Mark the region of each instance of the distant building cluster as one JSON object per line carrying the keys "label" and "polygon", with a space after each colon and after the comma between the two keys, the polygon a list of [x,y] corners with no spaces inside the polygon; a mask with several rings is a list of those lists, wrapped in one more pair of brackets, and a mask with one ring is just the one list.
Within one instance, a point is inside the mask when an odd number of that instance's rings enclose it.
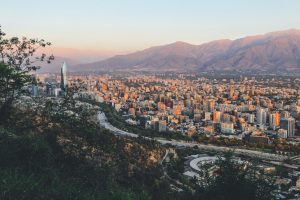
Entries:
{"label": "distant building cluster", "polygon": [[31,77],[33,78],[32,82],[31,93],[33,97],[37,97],[41,95],[48,96],[56,96],[54,97],[62,96],[64,95],[68,86],[67,66],[66,62],[63,62],[61,66],[60,76],[56,75],[37,75],[35,74]]}
{"label": "distant building cluster", "polygon": [[217,79],[201,77],[187,77],[180,75],[171,78],[167,76],[143,75],[129,76],[125,77],[110,75],[75,75],[67,77],[66,63],[61,66],[61,76],[43,75],[44,84],[43,88],[37,88],[33,86],[33,95],[39,94],[40,89],[47,95],[57,96],[63,94],[67,86],[68,82],[74,82],[78,79],[81,79],[87,88],[86,92],[81,94],[88,96],[98,101],[104,101],[112,105],[118,113],[127,118],[127,123],[137,125],[156,130],[160,132],[170,131],[174,131],[191,136],[195,134],[202,134],[214,136],[221,135],[245,139],[250,142],[261,143],[268,143],[270,138],[293,138],[298,131],[297,121],[300,111],[299,89],[291,87],[291,84],[299,84],[299,79],[288,80],[244,78],[234,79]]}
{"label": "distant building cluster", "polygon": [[195,134],[218,135],[228,135],[249,140],[249,142],[255,142],[268,143],[270,138],[290,138],[294,136],[297,131],[296,121],[300,110],[299,90],[290,87],[278,86],[278,80],[257,80],[253,78],[249,80],[245,78],[241,80],[220,80],[201,78],[194,80],[185,79],[181,77],[172,79],[161,78],[153,76],[140,75],[138,76],[117,79],[110,76],[95,77],[91,78],[93,83],[90,88],[90,91],[94,91],[98,98],[113,105],[116,110],[125,116],[129,116],[131,120],[135,120],[136,124],[162,132],[165,131],[176,131],[191,136]]}

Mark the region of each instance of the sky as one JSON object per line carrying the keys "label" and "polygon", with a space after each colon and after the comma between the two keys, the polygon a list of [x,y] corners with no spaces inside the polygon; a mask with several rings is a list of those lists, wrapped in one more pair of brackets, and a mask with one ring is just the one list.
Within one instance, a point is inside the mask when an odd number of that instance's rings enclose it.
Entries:
{"label": "sky", "polygon": [[63,48],[90,49],[105,52],[130,52],[158,45],[166,44],[178,41],[183,41],[194,44],[199,44],[218,39],[236,39],[244,36],[294,28],[300,28],[300,0],[294,0],[50,0],[0,0],[0,24],[6,33],[11,36],[22,36],[43,38],[52,42],[55,47]]}

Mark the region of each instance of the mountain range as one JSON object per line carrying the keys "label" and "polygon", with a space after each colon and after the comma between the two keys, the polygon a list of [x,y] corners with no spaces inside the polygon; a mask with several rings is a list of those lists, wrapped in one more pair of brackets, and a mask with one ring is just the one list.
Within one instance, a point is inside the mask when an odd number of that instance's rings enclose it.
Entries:
{"label": "mountain range", "polygon": [[225,39],[210,42],[199,45],[195,45],[179,41],[171,44],[153,47],[137,52],[124,55],[118,55],[101,61],[85,64],[72,65],[69,71],[156,71],[160,72],[175,71],[179,72],[196,71],[229,71],[236,70],[255,71],[259,70],[268,71],[285,71],[287,72],[300,71],[300,30],[294,29],[282,31],[273,32],[261,35],[249,36],[234,40]]}

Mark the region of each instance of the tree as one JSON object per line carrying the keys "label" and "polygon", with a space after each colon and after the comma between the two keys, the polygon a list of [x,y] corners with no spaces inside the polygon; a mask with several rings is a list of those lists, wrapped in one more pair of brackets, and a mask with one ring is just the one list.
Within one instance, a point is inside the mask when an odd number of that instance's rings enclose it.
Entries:
{"label": "tree", "polygon": [[8,115],[12,102],[16,96],[17,95],[24,92],[25,91],[22,91],[23,86],[31,80],[29,76],[26,73],[22,72],[18,73],[17,71],[5,64],[1,63],[0,64],[0,115],[0,121],[3,121]]}
{"label": "tree", "polygon": [[[239,199],[250,200],[255,199],[260,200],[264,200],[275,199],[271,192],[273,191],[274,187],[272,183],[273,180],[269,179],[261,173],[259,171],[254,165],[249,165],[246,163],[241,164],[236,162],[232,159],[230,154],[225,155],[225,159],[219,159],[216,164],[218,170],[216,173],[215,177],[208,175],[208,176],[207,186],[199,186],[196,192],[195,199],[220,200],[224,200],[231,199],[229,200]],[[208,174],[208,172],[204,173]]]}
{"label": "tree", "polygon": [[49,64],[54,58],[53,54],[47,59],[45,53],[38,57],[34,57],[34,55],[39,48],[43,48],[52,44],[42,39],[27,39],[25,36],[20,39],[17,37],[13,37],[8,39],[4,37],[6,35],[2,30],[0,25],[0,122],[4,122],[8,118],[13,101],[24,92],[23,88],[31,82],[30,76],[30,72],[35,71],[41,67],[34,65],[34,61],[42,61],[46,60]]}

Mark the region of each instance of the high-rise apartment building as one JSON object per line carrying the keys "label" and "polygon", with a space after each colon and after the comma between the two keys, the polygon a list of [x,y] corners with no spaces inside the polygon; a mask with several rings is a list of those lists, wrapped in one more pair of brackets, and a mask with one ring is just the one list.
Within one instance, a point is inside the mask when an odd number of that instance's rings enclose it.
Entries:
{"label": "high-rise apartment building", "polygon": [[270,127],[274,130],[278,127],[280,126],[280,114],[277,112],[273,113],[272,112],[269,116],[269,121]]}
{"label": "high-rise apartment building", "polygon": [[257,111],[256,118],[258,124],[262,125],[266,124],[267,118],[267,113],[265,109],[261,108],[260,107]]}
{"label": "high-rise apartment building", "polygon": [[282,118],[280,121],[280,126],[282,129],[287,130],[287,136],[290,137],[295,135],[295,119],[292,117],[288,117],[290,118]]}
{"label": "high-rise apartment building", "polygon": [[215,106],[215,100],[213,99],[209,99],[207,102],[207,108],[209,112],[212,112],[214,110]]}

